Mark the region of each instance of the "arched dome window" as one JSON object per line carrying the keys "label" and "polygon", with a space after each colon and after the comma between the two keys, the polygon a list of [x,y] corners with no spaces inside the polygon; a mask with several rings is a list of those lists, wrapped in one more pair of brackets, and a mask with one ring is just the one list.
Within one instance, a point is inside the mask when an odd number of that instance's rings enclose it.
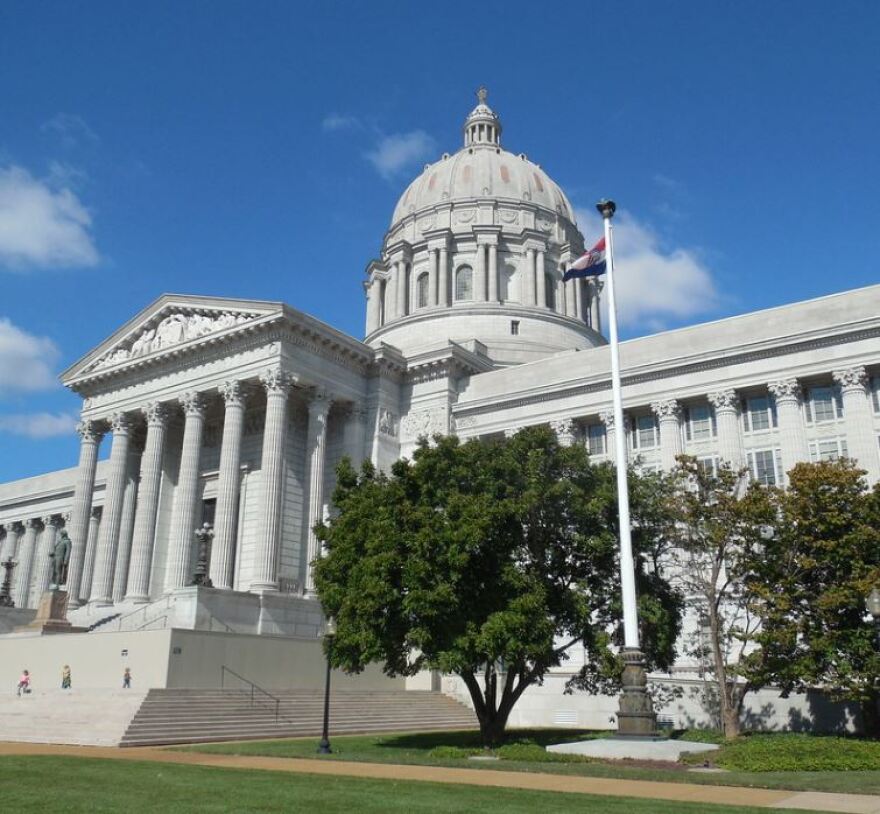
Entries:
{"label": "arched dome window", "polygon": [[502,268],[499,282],[500,286],[500,298],[502,302],[516,302],[520,300],[518,279],[516,269],[513,265],[506,265]]}
{"label": "arched dome window", "polygon": [[473,270],[469,265],[463,265],[456,271],[455,280],[455,301],[465,301],[473,299]]}
{"label": "arched dome window", "polygon": [[420,274],[417,280],[417,287],[416,291],[417,303],[417,308],[426,308],[429,304],[429,276],[427,272]]}
{"label": "arched dome window", "polygon": [[549,273],[545,275],[545,304],[548,309],[555,309],[555,289],[556,283],[554,277]]}

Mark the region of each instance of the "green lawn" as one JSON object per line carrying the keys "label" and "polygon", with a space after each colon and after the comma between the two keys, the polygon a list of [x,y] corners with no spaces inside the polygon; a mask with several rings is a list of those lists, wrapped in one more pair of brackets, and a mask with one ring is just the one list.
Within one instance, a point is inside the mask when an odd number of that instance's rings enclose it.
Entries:
{"label": "green lawn", "polygon": [[0,757],[0,789],[4,811],[40,813],[63,810],[64,814],[139,814],[150,812],[169,814],[228,812],[320,812],[324,814],[380,814],[478,811],[482,814],[532,814],[536,811],[562,810],[595,814],[756,814],[767,809],[710,805],[452,785],[293,774],[265,771],[253,771],[128,761],[43,756],[37,757]]}
{"label": "green lawn", "polygon": [[[418,764],[476,768],[486,770],[506,770],[659,781],[850,793],[880,794],[880,742],[792,735],[755,736],[741,739],[709,757],[715,762],[749,766],[763,760],[763,769],[769,764],[768,753],[791,762],[803,754],[805,767],[786,771],[745,771],[736,769],[716,774],[689,772],[686,766],[673,764],[668,768],[646,768],[619,762],[599,762],[571,756],[550,756],[542,749],[545,744],[596,737],[598,733],[563,730],[512,730],[509,739],[515,743],[498,750],[502,759],[497,761],[476,761],[468,759],[468,755],[481,753],[478,732],[457,732],[332,737],[333,756],[316,755],[317,738],[201,745],[183,748],[206,752],[388,763]],[[839,771],[803,770],[823,765],[816,758],[817,753],[834,762],[851,747],[860,754],[861,760],[853,764],[845,761],[839,765],[877,766],[873,769]]]}

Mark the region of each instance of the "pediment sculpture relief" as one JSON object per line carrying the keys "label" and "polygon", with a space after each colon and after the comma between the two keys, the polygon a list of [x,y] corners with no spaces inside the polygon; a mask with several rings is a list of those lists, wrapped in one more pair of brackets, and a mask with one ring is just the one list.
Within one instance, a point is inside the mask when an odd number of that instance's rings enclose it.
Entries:
{"label": "pediment sculpture relief", "polygon": [[235,313],[226,311],[216,315],[173,313],[165,317],[155,327],[148,327],[135,337],[129,346],[114,349],[95,363],[93,369],[97,370],[112,366],[121,362],[232,327],[243,323],[258,315],[254,314]]}

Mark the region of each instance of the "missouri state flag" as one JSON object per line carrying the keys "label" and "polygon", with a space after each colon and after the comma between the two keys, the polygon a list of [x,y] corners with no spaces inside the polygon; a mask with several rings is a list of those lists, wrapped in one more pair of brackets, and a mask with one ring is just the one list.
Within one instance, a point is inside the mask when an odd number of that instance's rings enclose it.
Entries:
{"label": "missouri state flag", "polygon": [[604,235],[596,244],[573,263],[566,271],[563,278],[566,282],[570,279],[602,275],[606,270],[606,249]]}

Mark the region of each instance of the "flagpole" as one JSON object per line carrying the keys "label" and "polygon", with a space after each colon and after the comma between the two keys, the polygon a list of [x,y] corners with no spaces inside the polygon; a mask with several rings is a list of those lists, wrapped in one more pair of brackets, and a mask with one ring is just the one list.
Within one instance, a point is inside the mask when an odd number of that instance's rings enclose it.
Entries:
{"label": "flagpole", "polygon": [[612,220],[617,208],[614,201],[603,199],[596,206],[603,218],[606,250],[606,284],[609,308],[609,351],[610,349],[616,469],[619,519],[621,584],[623,611],[624,646],[621,654],[624,662],[623,686],[618,717],[618,735],[646,737],[655,733],[656,721],[650,699],[646,691],[646,675],[644,657],[640,649],[634,562],[632,551],[631,526],[627,472],[626,442],[623,416],[614,275],[613,230]]}

